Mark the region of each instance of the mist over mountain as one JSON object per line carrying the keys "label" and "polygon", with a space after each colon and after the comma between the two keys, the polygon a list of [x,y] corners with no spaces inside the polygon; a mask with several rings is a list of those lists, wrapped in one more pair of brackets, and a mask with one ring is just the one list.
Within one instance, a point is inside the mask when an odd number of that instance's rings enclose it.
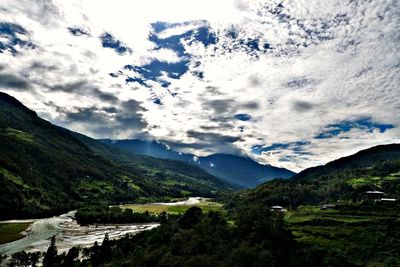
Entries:
{"label": "mist over mountain", "polygon": [[227,154],[213,154],[205,157],[201,157],[188,153],[182,153],[171,149],[168,145],[155,141],[146,141],[137,139],[133,140],[117,140],[103,139],[101,141],[114,147],[122,149],[136,155],[145,155],[159,158],[176,160],[194,165],[199,167],[211,174],[232,184],[245,188],[254,187],[262,183],[275,178],[288,178],[294,175],[295,173],[287,169],[275,167],[271,165],[266,165],[260,164],[250,158]]}

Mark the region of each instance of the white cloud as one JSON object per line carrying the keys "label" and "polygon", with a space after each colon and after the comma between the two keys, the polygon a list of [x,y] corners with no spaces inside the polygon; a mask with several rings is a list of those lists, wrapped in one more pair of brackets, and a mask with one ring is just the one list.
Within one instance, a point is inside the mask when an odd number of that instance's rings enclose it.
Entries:
{"label": "white cloud", "polygon": [[[286,1],[280,6],[278,1],[223,0],[215,1],[143,1],[139,4],[135,1],[36,1],[3,1],[0,5],[0,14],[3,22],[17,23],[28,31],[27,35],[19,34],[18,38],[36,44],[36,49],[17,46],[18,53],[15,57],[7,53],[1,53],[2,73],[14,73],[26,78],[33,85],[29,91],[6,90],[52,121],[98,137],[111,137],[91,129],[91,121],[67,122],[65,112],[73,112],[83,108],[97,107],[96,115],[102,114],[109,127],[116,124],[114,115],[101,110],[108,107],[119,108],[125,100],[135,99],[143,109],[139,113],[144,126],[143,132],[157,139],[188,144],[186,150],[200,155],[221,151],[239,151],[263,162],[298,170],[346,155],[373,145],[400,141],[400,101],[399,30],[400,18],[398,1],[372,1],[368,3],[352,1]],[[171,79],[164,70],[159,78],[171,83],[167,90],[156,81],[146,80],[151,89],[136,83],[126,83],[125,78],[141,76],[123,68],[126,64],[142,66],[155,59],[172,64],[184,60],[171,48],[153,49],[157,46],[147,38],[152,30],[150,24],[158,21],[185,22],[160,32],[158,38],[166,38],[208,25],[219,42],[206,46],[199,42],[182,42],[191,61],[188,71],[178,79]],[[329,138],[315,139],[328,125],[370,117],[372,122],[397,126],[384,132],[354,128]],[[134,52],[120,55],[112,49],[102,47],[99,36],[106,31]],[[300,154],[291,145],[278,151],[257,155],[250,152],[254,145],[293,144],[298,141],[306,142]],[[144,133],[135,127],[123,129],[115,127],[112,138],[131,138]],[[90,36],[72,36],[67,27],[82,27]],[[234,114],[248,114],[253,118],[249,121],[234,120]],[[234,144],[221,142],[227,137],[236,137]],[[258,41],[259,51],[245,42]],[[203,141],[195,133],[189,136],[188,131],[203,133]],[[194,71],[203,73],[203,80],[193,75]],[[267,43],[271,48],[266,50],[262,49]],[[117,73],[118,77],[111,77],[109,73]],[[162,105],[153,102],[158,98]]]}

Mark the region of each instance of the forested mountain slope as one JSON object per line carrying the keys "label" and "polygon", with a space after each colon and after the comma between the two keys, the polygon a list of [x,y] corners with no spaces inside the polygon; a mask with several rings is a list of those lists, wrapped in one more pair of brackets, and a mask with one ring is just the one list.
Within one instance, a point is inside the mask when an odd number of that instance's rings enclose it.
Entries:
{"label": "forested mountain slope", "polygon": [[382,145],[363,150],[353,155],[335,160],[324,165],[307,169],[301,172],[288,180],[276,180],[260,185],[255,190],[250,190],[243,194],[245,201],[259,201],[266,204],[275,205],[286,205],[315,204],[340,200],[363,201],[366,197],[365,192],[369,190],[376,190],[383,191],[386,197],[393,198],[400,198],[400,144],[390,144],[388,145]]}
{"label": "forested mountain slope", "polygon": [[39,216],[61,212],[78,206],[83,203],[96,202],[121,202],[139,200],[143,197],[151,198],[172,197],[178,197],[188,195],[198,195],[211,196],[215,191],[231,189],[226,183],[222,182],[198,168],[179,162],[156,159],[148,157],[135,157],[90,138],[53,125],[37,116],[35,112],[28,109],[15,98],[0,92],[0,217],[5,218]]}

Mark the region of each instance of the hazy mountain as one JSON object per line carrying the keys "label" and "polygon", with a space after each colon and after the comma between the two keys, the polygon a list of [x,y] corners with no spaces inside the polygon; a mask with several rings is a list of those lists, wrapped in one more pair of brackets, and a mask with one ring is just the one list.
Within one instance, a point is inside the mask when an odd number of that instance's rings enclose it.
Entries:
{"label": "hazy mountain", "polygon": [[155,141],[131,140],[113,140],[105,139],[103,142],[137,155],[145,155],[160,158],[177,160],[189,163],[198,166],[209,173],[232,184],[247,188],[249,187],[253,187],[266,181],[276,178],[288,178],[294,175],[296,173],[283,168],[279,168],[269,165],[263,165],[258,163],[250,158],[226,154],[215,154],[204,157],[198,157],[192,154],[181,153],[172,149],[167,145]]}

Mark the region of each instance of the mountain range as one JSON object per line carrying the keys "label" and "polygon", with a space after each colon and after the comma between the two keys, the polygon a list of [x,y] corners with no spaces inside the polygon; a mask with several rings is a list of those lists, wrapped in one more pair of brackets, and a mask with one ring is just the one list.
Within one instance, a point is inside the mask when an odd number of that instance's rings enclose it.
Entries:
{"label": "mountain range", "polygon": [[220,191],[228,191],[234,189],[231,185],[214,177],[198,167],[181,162],[144,156],[133,155],[88,137],[54,125],[38,117],[36,113],[26,107],[16,99],[4,93],[0,94],[0,218],[10,218],[44,216],[69,210],[84,204],[101,202],[110,203],[141,201],[141,199],[152,200],[168,197],[181,197],[192,195],[213,197]]}
{"label": "mountain range", "polygon": [[[0,94],[0,219],[51,215],[92,203],[111,203],[152,201],[174,197],[196,196],[215,197],[221,192],[233,191],[240,188],[254,186],[263,181],[275,177],[283,177],[282,172],[290,177],[291,172],[266,165],[261,165],[248,158],[223,154],[216,154],[205,157],[197,157],[191,154],[179,153],[160,143],[137,140],[127,140],[119,141],[105,140],[99,141],[86,136],[54,125],[38,117],[36,113],[26,107],[14,98],[4,93]],[[359,201],[365,198],[365,192],[369,190],[379,190],[384,192],[388,198],[397,198],[400,194],[400,144],[388,144],[374,147],[320,166],[307,169],[288,179],[275,179],[262,184],[240,195],[249,201],[261,202],[266,205],[298,205],[340,201]]]}
{"label": "mountain range", "polygon": [[226,154],[213,154],[203,157],[188,153],[182,153],[171,148],[167,145],[156,141],[146,141],[137,139],[131,140],[117,140],[103,139],[101,141],[111,146],[125,150],[135,155],[144,155],[158,158],[175,160],[187,163],[192,165],[197,166],[211,174],[233,185],[243,188],[251,188],[270,180],[277,178],[288,178],[296,174],[284,168],[280,168],[269,165],[264,165],[257,162],[248,157]]}

